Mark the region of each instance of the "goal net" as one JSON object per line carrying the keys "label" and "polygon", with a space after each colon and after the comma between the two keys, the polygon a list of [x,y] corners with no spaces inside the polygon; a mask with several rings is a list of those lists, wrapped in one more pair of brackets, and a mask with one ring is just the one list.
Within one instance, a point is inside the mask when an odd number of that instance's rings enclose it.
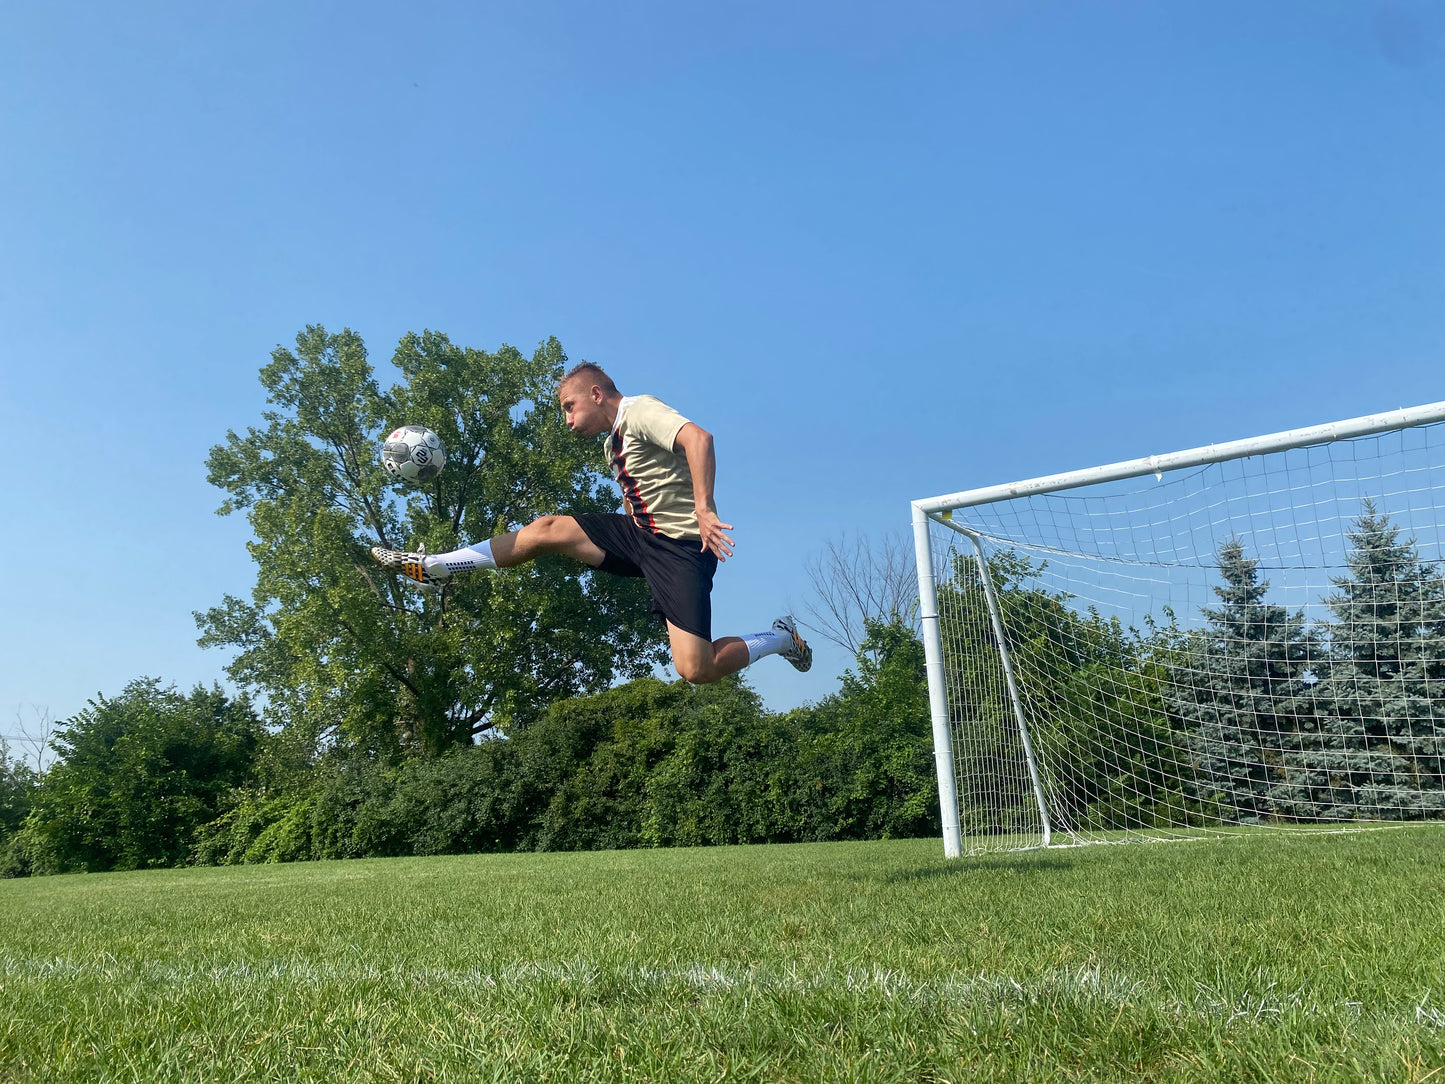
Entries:
{"label": "goal net", "polygon": [[1445,493],[1445,402],[1401,411],[914,502],[913,514],[946,854],[1114,840],[1187,837],[1246,826],[1330,825],[1445,818],[1445,578],[1441,495]]}

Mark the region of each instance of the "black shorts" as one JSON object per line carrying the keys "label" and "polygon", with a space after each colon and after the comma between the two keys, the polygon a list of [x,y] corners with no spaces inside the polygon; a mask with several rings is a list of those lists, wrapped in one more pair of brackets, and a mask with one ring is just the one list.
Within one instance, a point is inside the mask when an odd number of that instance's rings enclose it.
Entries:
{"label": "black shorts", "polygon": [[574,517],[588,538],[605,553],[599,569],[615,575],[645,578],[653,598],[652,611],[683,630],[711,641],[711,589],[718,561],[716,555],[703,549],[700,541],[675,539],[643,530],[630,517],[620,514],[582,514]]}

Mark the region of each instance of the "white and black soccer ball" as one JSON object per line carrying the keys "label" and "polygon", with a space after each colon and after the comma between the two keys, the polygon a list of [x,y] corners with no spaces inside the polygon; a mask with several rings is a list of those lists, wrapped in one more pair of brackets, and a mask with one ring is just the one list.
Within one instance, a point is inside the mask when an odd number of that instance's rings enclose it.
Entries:
{"label": "white and black soccer ball", "polygon": [[440,438],[428,428],[418,425],[406,425],[395,430],[385,440],[382,447],[382,459],[386,470],[392,477],[412,483],[424,483],[436,477],[445,465],[446,454]]}

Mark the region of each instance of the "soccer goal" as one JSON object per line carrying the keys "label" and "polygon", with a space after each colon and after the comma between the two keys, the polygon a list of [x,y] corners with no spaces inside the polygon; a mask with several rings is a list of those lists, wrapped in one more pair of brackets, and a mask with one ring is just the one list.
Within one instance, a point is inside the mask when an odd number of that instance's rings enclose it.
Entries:
{"label": "soccer goal", "polygon": [[1371,416],[912,502],[923,632],[946,854],[1119,840],[1185,838],[1243,827],[1341,824],[1445,818],[1445,514],[1445,402]]}

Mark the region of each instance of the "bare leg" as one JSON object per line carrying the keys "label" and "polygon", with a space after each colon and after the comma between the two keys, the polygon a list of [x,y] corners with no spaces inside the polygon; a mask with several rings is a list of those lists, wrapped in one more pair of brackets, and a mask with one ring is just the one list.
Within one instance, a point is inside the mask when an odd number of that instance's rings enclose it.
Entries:
{"label": "bare leg", "polygon": [[668,626],[674,667],[679,676],[693,684],[710,684],[749,665],[749,651],[746,643],[740,637],[726,637],[710,642],[695,634],[685,631],[669,621]]}
{"label": "bare leg", "polygon": [[[543,554],[561,554],[570,556],[594,568],[601,564],[605,556],[604,551],[589,539],[572,516],[544,516],[518,531],[491,539],[491,552],[499,568],[509,568],[528,562]],[[747,643],[739,637],[727,637],[711,642],[667,622],[674,664],[678,675],[694,684],[709,684],[746,667],[750,662]]]}
{"label": "bare leg", "polygon": [[517,531],[493,538],[491,542],[491,552],[499,568],[509,568],[528,562],[543,554],[560,554],[572,557],[594,568],[601,564],[605,556],[604,551],[589,539],[572,516],[543,516]]}

